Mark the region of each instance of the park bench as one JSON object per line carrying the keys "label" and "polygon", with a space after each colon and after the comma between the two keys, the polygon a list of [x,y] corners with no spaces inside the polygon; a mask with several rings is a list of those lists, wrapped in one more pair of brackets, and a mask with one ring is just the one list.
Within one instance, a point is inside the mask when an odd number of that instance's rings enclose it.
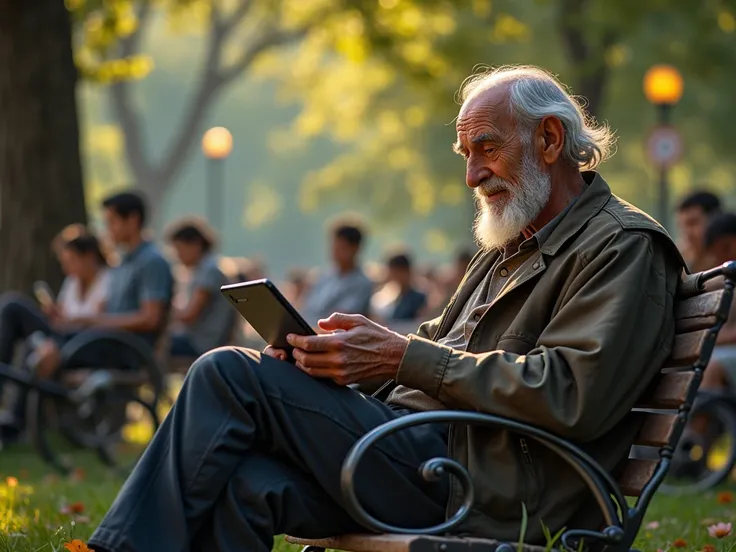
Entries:
{"label": "park bench", "polygon": [[[537,441],[560,455],[582,478],[602,510],[605,526],[599,531],[568,528],[554,547],[558,549],[577,550],[581,539],[600,550],[626,551],[630,549],[640,528],[649,503],[668,472],[675,449],[682,434],[705,368],[709,361],[718,333],[728,316],[736,280],[736,262],[730,262],[706,272],[684,276],[678,289],[675,305],[676,331],[672,352],[663,369],[640,398],[631,414],[632,423],[640,423],[640,428],[633,445],[658,449],[659,460],[629,458],[613,474],[606,471],[575,445],[545,431],[510,419],[468,411],[438,411],[413,414],[382,425],[362,437],[349,452],[342,469],[341,484],[348,510],[359,523],[374,533],[346,535],[322,539],[307,539],[287,535],[287,542],[304,546],[304,552],[322,552],[326,549],[361,552],[505,552],[516,549],[517,545],[485,539],[445,536],[467,516],[473,500],[472,484],[468,473],[463,466],[449,459],[439,458],[427,461],[420,468],[425,479],[429,480],[450,474],[458,478],[465,492],[465,502],[452,517],[440,525],[425,529],[411,530],[390,526],[369,515],[360,504],[353,485],[353,477],[357,465],[366,450],[376,441],[404,428],[425,423],[447,422],[501,427]],[[706,292],[705,282],[724,276],[724,288]],[[543,551],[544,547],[524,545],[524,551]],[[630,507],[625,497],[635,498]]]}

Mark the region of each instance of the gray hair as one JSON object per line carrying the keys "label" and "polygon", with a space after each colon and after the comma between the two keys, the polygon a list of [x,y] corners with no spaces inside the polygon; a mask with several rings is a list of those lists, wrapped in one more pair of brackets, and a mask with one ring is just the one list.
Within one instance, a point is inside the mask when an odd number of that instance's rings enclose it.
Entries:
{"label": "gray hair", "polygon": [[568,93],[552,74],[540,68],[532,66],[504,66],[471,76],[464,81],[459,92],[459,100],[464,105],[479,94],[501,83],[510,82],[509,93],[511,110],[516,122],[522,129],[531,130],[546,116],[554,116],[560,120],[566,132],[565,142],[562,156],[565,161],[582,169],[592,170],[607,159],[614,153],[615,135],[608,126],[599,124],[590,116],[585,113],[582,101]]}

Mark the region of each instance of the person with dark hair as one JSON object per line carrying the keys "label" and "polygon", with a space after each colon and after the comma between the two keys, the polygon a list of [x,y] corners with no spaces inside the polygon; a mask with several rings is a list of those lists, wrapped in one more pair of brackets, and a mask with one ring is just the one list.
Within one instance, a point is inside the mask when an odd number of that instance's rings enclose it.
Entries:
{"label": "person with dark hair", "polygon": [[135,333],[153,346],[166,325],[173,293],[173,279],[170,265],[153,242],[144,237],[147,209],[143,196],[136,192],[122,192],[106,198],[102,203],[105,224],[111,240],[122,251],[121,262],[111,272],[111,289],[103,315],[87,320],[90,326],[116,329]]}
{"label": "person with dark hair", "polygon": [[[728,390],[732,393],[736,392],[736,301],[732,306],[727,320],[719,333],[708,365],[703,373],[703,379],[700,386],[700,391],[723,391]],[[707,469],[705,462],[708,455],[704,454],[697,458],[688,454],[692,447],[697,445],[704,451],[709,451],[711,444],[708,430],[709,420],[708,414],[698,413],[693,416],[684,433],[674,459],[673,472],[680,476],[695,475]],[[736,260],[736,213],[723,213],[714,215],[704,230],[704,255],[709,267],[716,266],[732,260]],[[723,278],[708,282],[707,287],[713,290],[723,288]]]}
{"label": "person with dark hair", "polygon": [[364,238],[364,230],[356,223],[340,221],[333,226],[331,248],[333,267],[330,271],[320,277],[306,295],[303,307],[303,315],[310,324],[315,325],[319,319],[325,318],[335,312],[369,315],[371,297],[373,293],[373,282],[366,276],[359,263],[359,255]]}
{"label": "person with dark hair", "polygon": [[[17,293],[5,294],[0,300],[0,363],[12,364],[17,345],[38,332],[62,343],[77,332],[85,318],[100,314],[109,289],[109,274],[107,270],[107,259],[98,239],[81,224],[67,226],[54,240],[52,245],[66,277],[55,301],[44,282],[37,283],[38,305],[29,298]],[[22,427],[22,411],[19,416],[13,413],[22,406],[22,399],[17,405],[8,405],[0,422],[4,442],[11,442]],[[3,382],[0,378],[0,389]]]}
{"label": "person with dark hair", "polygon": [[223,299],[219,288],[229,282],[219,267],[218,257],[215,253],[216,237],[207,222],[198,217],[188,217],[175,222],[168,231],[167,239],[174,249],[179,260],[189,273],[185,294],[185,304],[179,309],[174,309],[173,320],[184,327],[172,333],[170,341],[170,352],[172,356],[196,357],[210,350],[227,343],[235,320],[236,311]]}
{"label": "person with dark hair", "polygon": [[423,312],[427,304],[427,295],[416,288],[414,280],[413,263],[408,253],[399,253],[390,256],[386,261],[387,275],[386,284],[373,296],[372,305],[372,311],[376,316],[390,327],[394,321],[409,321],[416,320]]}
{"label": "person with dark hair", "polygon": [[711,267],[704,257],[704,233],[710,219],[721,212],[721,202],[718,196],[708,191],[696,191],[683,198],[677,208],[677,225],[680,236],[680,241],[678,245],[689,268],[693,272],[701,271]]}
{"label": "person with dark hair", "polygon": [[[701,389],[717,389],[730,388],[736,392],[736,301],[727,320],[719,334],[708,366],[704,373]],[[723,263],[736,259],[736,213],[723,213],[713,217],[705,230],[704,241],[706,258],[711,266],[717,266]],[[723,283],[721,278],[713,287],[722,287]]]}

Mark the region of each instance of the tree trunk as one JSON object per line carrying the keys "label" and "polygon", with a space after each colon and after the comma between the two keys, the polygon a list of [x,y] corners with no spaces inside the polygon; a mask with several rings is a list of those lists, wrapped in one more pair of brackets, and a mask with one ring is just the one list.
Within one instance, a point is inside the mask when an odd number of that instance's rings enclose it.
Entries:
{"label": "tree trunk", "polygon": [[0,0],[0,67],[4,68],[0,82],[0,292],[10,290],[29,291],[35,280],[44,279],[57,289],[62,277],[59,266],[49,246],[53,238],[67,223],[86,222],[75,89],[77,74],[73,59],[71,22],[63,0],[42,0],[24,1]]}

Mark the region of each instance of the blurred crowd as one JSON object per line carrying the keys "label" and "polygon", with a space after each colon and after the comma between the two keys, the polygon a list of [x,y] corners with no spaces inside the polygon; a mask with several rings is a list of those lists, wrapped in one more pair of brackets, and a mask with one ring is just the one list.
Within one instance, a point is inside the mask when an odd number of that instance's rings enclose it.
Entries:
{"label": "blurred crowd", "polygon": [[[147,210],[144,198],[135,192],[124,192],[106,198],[102,204],[105,224],[104,239],[80,224],[63,229],[51,245],[66,276],[58,294],[42,281],[35,282],[33,298],[10,292],[0,298],[0,363],[20,365],[33,370],[39,377],[50,377],[60,366],[59,350],[73,337],[90,328],[120,330],[136,335],[154,350],[167,368],[185,370],[196,356],[227,343],[261,347],[265,344],[219,293],[221,285],[270,277],[268,269],[260,260],[219,256],[217,235],[201,217],[187,216],[173,222],[157,242],[146,229]],[[449,266],[418,266],[409,249],[388,250],[381,263],[365,263],[361,254],[369,237],[362,223],[351,218],[336,221],[329,229],[325,245],[331,255],[329,267],[294,268],[275,284],[311,325],[335,312],[362,314],[401,333],[415,332],[420,322],[439,316],[459,285],[475,251],[458,250]],[[736,215],[725,211],[720,197],[708,191],[697,191],[682,199],[677,208],[678,246],[691,272],[702,271],[736,257]],[[736,326],[728,326],[721,333],[711,369],[706,372],[704,387],[719,387],[736,378]],[[0,396],[0,442],[23,425],[23,399]],[[92,347],[80,361],[89,365],[107,362],[117,354],[107,345],[96,350]],[[23,347],[34,337],[33,348]]]}
{"label": "blurred crowd", "polygon": [[[34,282],[34,298],[13,291],[0,297],[0,363],[11,364],[30,370],[39,378],[53,377],[61,366],[63,346],[86,330],[127,332],[151,348],[168,371],[185,371],[197,356],[222,345],[237,344],[259,348],[265,344],[220,294],[221,285],[269,277],[267,266],[257,260],[219,256],[217,236],[206,220],[195,216],[182,217],[166,228],[161,240],[152,240],[147,229],[147,208],[144,198],[136,192],[122,192],[103,200],[104,237],[77,223],[62,230],[51,245],[66,276],[57,294],[45,281]],[[365,315],[403,333],[415,332],[419,322],[438,315],[459,285],[473,252],[458,251],[452,264],[446,267],[416,267],[410,250],[389,251],[381,264],[365,265],[360,257],[368,236],[359,221],[339,220],[330,228],[326,243],[332,260],[328,267],[291,270],[285,280],[274,282],[311,325],[335,312]],[[4,385],[0,379],[0,445],[13,441],[24,427],[24,393],[14,385]],[[83,358],[74,358],[81,366],[124,365],[127,352],[108,342],[84,348]],[[63,368],[74,368],[66,358]]]}

